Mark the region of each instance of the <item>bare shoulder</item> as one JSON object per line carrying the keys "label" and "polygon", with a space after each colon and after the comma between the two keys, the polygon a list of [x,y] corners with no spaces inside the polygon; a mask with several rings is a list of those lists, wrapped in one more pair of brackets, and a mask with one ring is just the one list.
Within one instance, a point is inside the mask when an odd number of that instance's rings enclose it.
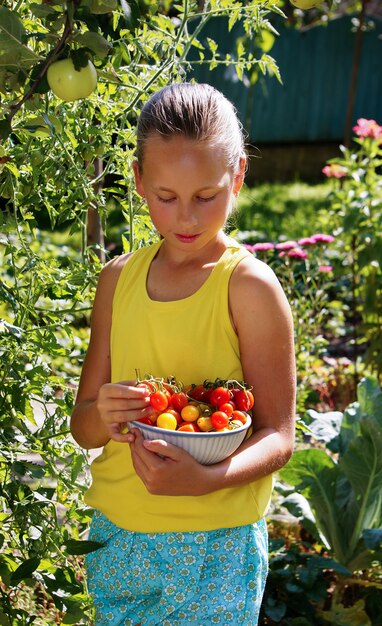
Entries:
{"label": "bare shoulder", "polygon": [[256,311],[257,315],[262,314],[267,315],[274,310],[284,311],[285,315],[290,312],[290,308],[282,287],[277,277],[271,268],[266,264],[260,260],[253,257],[246,257],[238,264],[233,273],[230,285],[230,303],[232,312],[235,319],[243,309]]}
{"label": "bare shoulder", "polygon": [[133,253],[127,253],[114,258],[107,263],[105,265],[100,272],[97,289],[97,295],[101,296],[105,293],[109,297],[113,294],[119,278],[124,267],[131,257]]}

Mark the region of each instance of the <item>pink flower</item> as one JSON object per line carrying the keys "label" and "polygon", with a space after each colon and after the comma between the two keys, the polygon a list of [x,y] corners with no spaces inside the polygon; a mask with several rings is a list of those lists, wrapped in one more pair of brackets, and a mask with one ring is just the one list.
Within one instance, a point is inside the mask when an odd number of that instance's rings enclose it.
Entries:
{"label": "pink flower", "polygon": [[269,242],[260,242],[253,245],[252,248],[253,251],[266,251],[274,249],[274,244]]}
{"label": "pink flower", "polygon": [[353,131],[360,137],[367,138],[365,137],[370,137],[374,139],[380,139],[382,142],[382,127],[374,120],[368,120],[364,118],[357,119],[357,125],[353,127]]}
{"label": "pink flower", "polygon": [[330,164],[332,165],[327,165],[322,168],[322,172],[328,177],[341,178],[347,175],[347,169],[344,167],[340,165],[336,164]]}
{"label": "pink flower", "polygon": [[298,244],[302,246],[310,245],[314,245],[316,242],[314,238],[312,237],[306,237],[299,240],[298,239]]}
{"label": "pink flower", "polygon": [[293,249],[292,249],[287,253],[289,257],[294,258],[306,259],[308,256],[307,252],[306,251],[301,249],[302,248],[295,248]]}
{"label": "pink flower", "polygon": [[332,271],[332,266],[328,265],[320,265],[318,268],[319,271],[322,272],[327,273]]}
{"label": "pink flower", "polygon": [[330,243],[334,241],[336,239],[331,235],[329,235],[321,233],[317,233],[310,238],[315,241],[313,242],[316,243]]}
{"label": "pink flower", "polygon": [[287,242],[282,242],[275,245],[276,249],[283,250],[288,250],[294,248],[298,245],[296,241],[285,241]]}

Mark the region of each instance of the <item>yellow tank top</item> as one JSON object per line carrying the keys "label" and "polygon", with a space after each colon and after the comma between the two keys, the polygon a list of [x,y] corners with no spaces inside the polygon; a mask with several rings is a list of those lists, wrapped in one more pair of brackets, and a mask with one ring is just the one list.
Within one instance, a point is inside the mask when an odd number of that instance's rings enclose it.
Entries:
{"label": "yellow tank top", "polygon": [[[231,324],[228,305],[228,290],[230,277],[235,266],[249,253],[234,240],[229,240],[229,245],[200,289],[190,296],[177,301],[163,302],[150,299],[146,287],[146,279],[151,262],[159,249],[161,242],[135,252],[123,268],[116,287],[113,302],[111,345],[112,383],[136,378],[136,369],[142,376],[149,374],[159,377],[174,376],[185,385],[218,378],[243,380],[240,358],[238,338]],[[201,496],[161,496],[149,494],[134,470],[128,445],[110,440],[91,465],[92,483],[85,497],[86,504],[103,512],[114,524],[132,531],[151,532],[201,531],[243,525],[257,521],[265,514],[270,500],[272,488],[272,476],[267,476],[250,484],[226,488]]]}

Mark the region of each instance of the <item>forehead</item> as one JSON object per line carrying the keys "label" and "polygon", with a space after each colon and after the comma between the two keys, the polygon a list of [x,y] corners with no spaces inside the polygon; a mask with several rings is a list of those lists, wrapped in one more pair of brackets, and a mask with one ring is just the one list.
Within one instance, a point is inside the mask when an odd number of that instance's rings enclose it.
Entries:
{"label": "forehead", "polygon": [[203,141],[192,139],[180,134],[169,137],[164,137],[156,133],[148,136],[144,144],[143,155],[142,169],[144,173],[153,168],[162,170],[171,168],[194,167],[229,171],[230,169],[227,160],[225,151],[222,146],[215,142],[206,140]]}

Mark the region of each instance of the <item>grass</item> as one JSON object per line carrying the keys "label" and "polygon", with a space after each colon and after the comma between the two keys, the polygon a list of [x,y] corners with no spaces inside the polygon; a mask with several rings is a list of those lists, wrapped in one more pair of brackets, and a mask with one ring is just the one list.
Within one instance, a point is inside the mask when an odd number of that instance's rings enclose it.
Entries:
{"label": "grass", "polygon": [[330,227],[325,212],[329,205],[328,197],[331,189],[330,180],[314,185],[301,182],[281,183],[265,183],[251,188],[244,186],[239,197],[238,205],[234,220],[235,227],[241,231],[252,231],[250,239],[256,241],[277,240],[281,237],[288,239],[295,239],[308,236],[317,232],[322,232],[330,233]]}

